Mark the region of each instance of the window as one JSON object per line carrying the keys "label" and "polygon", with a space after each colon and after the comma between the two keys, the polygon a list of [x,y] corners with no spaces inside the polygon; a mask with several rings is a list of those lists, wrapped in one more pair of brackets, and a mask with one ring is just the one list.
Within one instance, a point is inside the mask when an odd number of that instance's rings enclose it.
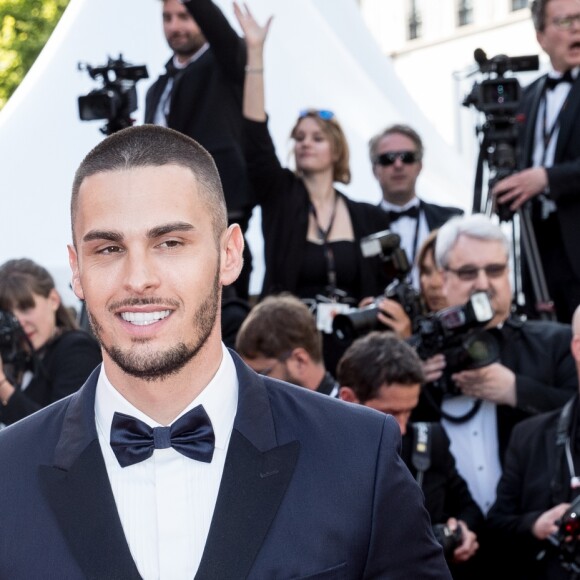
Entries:
{"label": "window", "polygon": [[458,26],[463,26],[473,23],[473,4],[472,0],[459,0],[458,7]]}
{"label": "window", "polygon": [[528,0],[511,0],[511,10],[514,11],[529,7],[528,6]]}
{"label": "window", "polygon": [[417,0],[411,0],[409,8],[408,33],[408,39],[411,40],[419,38],[421,35],[421,26],[422,24],[420,11],[417,6]]}

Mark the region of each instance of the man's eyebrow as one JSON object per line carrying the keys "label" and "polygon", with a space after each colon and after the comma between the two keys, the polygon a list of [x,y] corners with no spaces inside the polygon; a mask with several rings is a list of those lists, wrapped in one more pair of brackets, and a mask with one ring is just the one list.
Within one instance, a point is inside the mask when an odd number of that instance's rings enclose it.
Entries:
{"label": "man's eyebrow", "polygon": [[[193,225],[186,222],[173,222],[155,227],[147,231],[146,236],[150,239],[154,239],[173,232],[180,232],[191,231],[195,229]],[[84,242],[97,241],[102,241],[100,240],[115,242],[119,243],[123,241],[124,237],[122,233],[116,231],[102,230],[91,230],[82,238]]]}
{"label": "man's eyebrow", "polygon": [[191,231],[195,229],[193,225],[189,223],[185,222],[174,222],[158,226],[151,229],[147,233],[147,238],[153,239],[175,232],[182,232]]}
{"label": "man's eyebrow", "polygon": [[119,232],[103,230],[91,230],[82,238],[83,242],[88,242],[93,241],[104,240],[114,242],[122,242],[123,236]]}

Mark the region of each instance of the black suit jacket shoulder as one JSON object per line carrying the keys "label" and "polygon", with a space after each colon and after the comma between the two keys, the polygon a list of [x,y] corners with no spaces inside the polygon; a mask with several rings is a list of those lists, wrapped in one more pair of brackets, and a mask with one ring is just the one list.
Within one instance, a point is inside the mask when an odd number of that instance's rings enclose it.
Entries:
{"label": "black suit jacket shoulder", "polygon": [[96,340],[87,332],[80,330],[71,330],[60,334],[43,349],[42,356],[37,359],[35,374],[25,390],[17,390],[10,398],[6,406],[0,406],[0,421],[6,424],[10,424],[76,391],[92,372],[102,361],[101,350]]}
{"label": "black suit jacket shoulder", "polygon": [[452,217],[463,215],[464,211],[460,208],[449,206],[443,206],[426,202],[420,199],[420,207],[424,212],[429,230],[431,231],[440,227]]}

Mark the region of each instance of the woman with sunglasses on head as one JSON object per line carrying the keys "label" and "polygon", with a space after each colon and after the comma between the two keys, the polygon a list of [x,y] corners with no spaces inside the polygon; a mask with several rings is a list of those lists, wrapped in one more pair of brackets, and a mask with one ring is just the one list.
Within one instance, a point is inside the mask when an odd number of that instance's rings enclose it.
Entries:
{"label": "woman with sunglasses on head", "polygon": [[51,275],[47,270],[30,259],[11,259],[0,266],[0,399],[0,424],[9,425],[49,404],[70,394],[80,388],[94,368],[101,363],[101,352],[97,342],[89,333],[79,329],[71,312],[63,305]]}
{"label": "woman with sunglasses on head", "polygon": [[301,112],[291,132],[294,142],[295,172],[281,166],[268,130],[264,96],[263,65],[263,49],[272,18],[263,26],[258,25],[248,9],[234,4],[235,13],[244,32],[248,51],[243,110],[245,121],[245,153],[251,179],[262,210],[262,227],[265,251],[265,276],[261,296],[288,291],[304,299],[315,299],[319,294],[329,298],[345,294],[356,304],[361,298],[381,294],[385,285],[379,258],[363,259],[359,242],[362,237],[388,228],[388,218],[379,208],[367,203],[352,201],[335,188],[335,182],[347,184],[350,180],[348,143],[336,117],[331,111],[308,109]]}

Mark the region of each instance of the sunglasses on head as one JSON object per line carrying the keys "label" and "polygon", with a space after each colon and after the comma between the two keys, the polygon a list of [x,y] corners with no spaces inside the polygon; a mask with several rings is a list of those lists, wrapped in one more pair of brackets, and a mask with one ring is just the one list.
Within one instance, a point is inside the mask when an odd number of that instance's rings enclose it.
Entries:
{"label": "sunglasses on head", "polygon": [[407,164],[412,164],[420,160],[420,157],[418,153],[413,151],[391,151],[393,152],[388,152],[377,155],[375,159],[375,163],[380,165],[386,167],[393,165],[398,158],[402,163]]}
{"label": "sunglasses on head", "polygon": [[317,116],[321,119],[327,121],[332,120],[335,116],[333,111],[322,109],[323,110],[311,109],[302,109],[299,114],[299,118],[301,119],[308,116]]}
{"label": "sunglasses on head", "polygon": [[446,267],[445,270],[454,273],[461,281],[472,281],[478,278],[479,271],[484,271],[487,277],[492,278],[500,278],[504,273],[508,265],[507,263],[498,263],[494,264],[490,264],[480,268],[473,266],[466,266],[456,269]]}

